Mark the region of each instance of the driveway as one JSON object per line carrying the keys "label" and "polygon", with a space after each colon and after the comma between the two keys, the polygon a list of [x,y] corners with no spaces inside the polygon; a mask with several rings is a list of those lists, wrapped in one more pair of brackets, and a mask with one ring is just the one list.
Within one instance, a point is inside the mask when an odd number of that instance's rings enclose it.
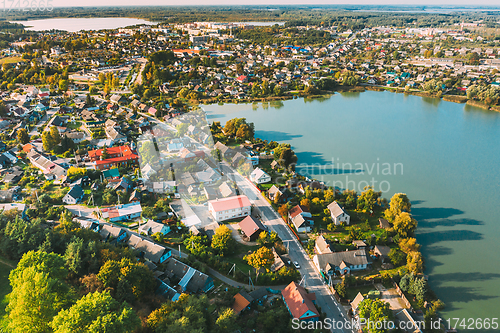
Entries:
{"label": "driveway", "polygon": [[236,223],[232,223],[230,224],[226,224],[226,225],[229,229],[233,231],[232,233],[232,237],[239,243],[249,246],[254,246],[258,245],[257,242],[248,242],[243,240],[240,233],[238,231],[238,224]]}
{"label": "driveway", "polygon": [[390,304],[390,309],[393,310],[401,310],[401,309],[405,308],[404,302],[403,301],[395,289],[395,288],[386,289],[382,284],[375,284],[375,288],[382,293],[380,299]]}

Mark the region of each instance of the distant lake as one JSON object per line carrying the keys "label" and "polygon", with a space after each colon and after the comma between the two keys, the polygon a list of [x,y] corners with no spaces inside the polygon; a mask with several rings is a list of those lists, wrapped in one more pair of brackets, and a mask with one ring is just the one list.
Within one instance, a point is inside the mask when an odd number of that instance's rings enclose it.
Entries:
{"label": "distant lake", "polygon": [[33,20],[21,21],[10,21],[14,23],[22,24],[26,27],[26,30],[43,31],[55,29],[71,32],[76,32],[84,30],[91,30],[114,29],[129,26],[143,24],[155,24],[154,22],[133,18],[56,18],[52,19]]}
{"label": "distant lake", "polygon": [[243,117],[254,123],[257,137],[291,144],[299,159],[297,170],[301,173],[339,187],[360,190],[373,182],[376,190],[387,191],[382,195],[388,199],[396,192],[405,192],[412,201],[412,213],[419,223],[417,237],[426,260],[426,269],[431,287],[446,304],[443,314],[445,318],[487,318],[498,317],[498,307],[500,303],[500,267],[498,259],[500,248],[500,192],[498,188],[500,181],[500,113],[440,100],[387,92],[366,91],[362,93],[343,93],[320,99],[298,99],[267,103],[211,105],[203,106],[210,122],[219,121],[223,124],[229,119]]}

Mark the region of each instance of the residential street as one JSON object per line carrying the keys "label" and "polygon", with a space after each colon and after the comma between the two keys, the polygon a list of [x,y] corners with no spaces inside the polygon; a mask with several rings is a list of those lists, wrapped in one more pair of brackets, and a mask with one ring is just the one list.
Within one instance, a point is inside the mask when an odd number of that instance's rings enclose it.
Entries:
{"label": "residential street", "polygon": [[[337,321],[342,320],[348,321],[349,320],[342,306],[337,302],[327,286],[323,281],[315,267],[312,261],[297,240],[281,217],[279,217],[272,207],[251,182],[236,172],[223,161],[221,168],[228,178],[236,182],[241,192],[246,195],[260,212],[261,218],[264,224],[277,233],[289,249],[289,255],[292,261],[297,261],[301,267],[299,270],[302,276],[305,277],[305,287],[311,292],[316,293],[317,300],[317,304],[322,310],[326,314],[327,318]],[[350,332],[351,330],[344,329],[332,330],[332,332]]]}

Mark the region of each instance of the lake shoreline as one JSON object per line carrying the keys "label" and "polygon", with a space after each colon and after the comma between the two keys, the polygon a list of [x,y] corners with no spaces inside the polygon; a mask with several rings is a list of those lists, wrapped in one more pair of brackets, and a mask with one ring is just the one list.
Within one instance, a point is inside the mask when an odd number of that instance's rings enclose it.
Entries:
{"label": "lake shoreline", "polygon": [[440,95],[418,90],[409,91],[405,91],[405,89],[389,87],[356,85],[358,86],[340,86],[331,91],[322,91],[318,94],[310,95],[304,94],[299,92],[298,94],[288,94],[280,96],[257,97],[253,98],[237,99],[227,99],[209,98],[201,100],[196,100],[195,104],[216,104],[220,105],[224,104],[261,103],[290,100],[297,98],[306,98],[310,99],[325,98],[329,98],[336,93],[353,92],[378,91],[378,92],[387,91],[395,93],[402,93],[408,95],[413,95],[426,98],[438,98],[450,102],[461,104],[465,104],[485,110],[489,111],[500,112],[500,105],[489,105],[479,101],[469,99],[465,96],[457,95]]}

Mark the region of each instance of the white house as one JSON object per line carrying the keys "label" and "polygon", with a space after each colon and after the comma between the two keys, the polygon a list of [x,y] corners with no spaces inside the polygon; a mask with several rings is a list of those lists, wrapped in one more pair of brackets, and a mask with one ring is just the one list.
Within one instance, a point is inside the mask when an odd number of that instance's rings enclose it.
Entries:
{"label": "white house", "polygon": [[80,202],[83,199],[84,195],[84,190],[78,185],[74,185],[70,190],[63,198],[62,201],[67,204],[76,204]]}
{"label": "white house", "polygon": [[266,183],[271,181],[271,177],[265,172],[261,169],[256,167],[250,175],[250,180],[258,184],[261,184]]}
{"label": "white house", "polygon": [[351,224],[350,223],[350,217],[343,209],[335,200],[334,202],[327,206],[327,207],[330,212],[332,220],[333,221],[335,225],[341,225],[339,224],[344,223],[347,225]]}
{"label": "white house", "polygon": [[164,235],[168,234],[170,231],[170,227],[162,223],[159,223],[152,220],[148,220],[145,224],[141,225],[138,229],[139,234],[143,233],[147,235],[152,235],[156,233],[160,233]]}
{"label": "white house", "polygon": [[208,207],[209,211],[213,217],[217,222],[226,220],[250,215],[251,209],[251,204],[248,198],[244,195],[238,195],[240,196],[229,197],[227,198],[208,201]]}
{"label": "white house", "polygon": [[371,262],[370,261],[366,251],[363,249],[361,250],[345,251],[329,253],[317,254],[313,257],[313,261],[317,268],[326,275],[332,275],[336,272],[342,275],[350,274],[352,270],[355,271],[367,269]]}

